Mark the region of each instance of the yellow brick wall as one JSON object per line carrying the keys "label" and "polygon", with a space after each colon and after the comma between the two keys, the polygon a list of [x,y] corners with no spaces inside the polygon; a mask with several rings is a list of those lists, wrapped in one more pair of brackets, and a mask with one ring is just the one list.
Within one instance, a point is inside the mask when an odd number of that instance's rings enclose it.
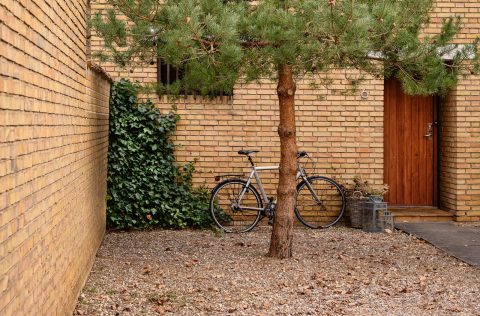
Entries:
{"label": "yellow brick wall", "polygon": [[[441,103],[440,150],[440,201],[443,208],[450,211],[456,215],[456,219],[460,221],[480,221],[480,80],[480,76],[472,76],[467,72],[465,77],[460,77],[458,85],[443,99]],[[468,43],[480,35],[480,3],[476,1],[455,0],[447,1],[437,1],[431,20],[431,27],[426,31],[439,31],[442,19],[452,16],[461,16],[463,28],[456,39],[456,43]]]}
{"label": "yellow brick wall", "polygon": [[[254,83],[236,86],[232,103],[220,100],[214,102],[190,98],[180,101],[176,105],[181,118],[174,138],[178,146],[177,159],[181,162],[196,160],[197,174],[195,180],[197,184],[205,184],[210,187],[214,186],[213,174],[248,171],[248,161],[236,152],[244,147],[262,151],[254,157],[258,164],[276,165],[279,161],[279,138],[277,132],[279,115],[275,83],[264,81],[260,84]],[[296,103],[298,147],[310,153],[315,160],[318,173],[339,176],[346,180],[351,178],[356,174],[361,174],[379,184],[383,182],[383,80],[370,79],[367,83],[369,98],[364,101],[358,94],[347,96],[325,91],[313,91],[306,81],[300,81],[297,85]],[[277,176],[265,175],[265,183],[273,183],[268,187],[272,196]],[[165,97],[158,101],[158,107],[167,110],[171,107]],[[339,78],[334,85],[345,85]],[[331,77],[343,78],[342,73]],[[325,100],[318,100],[323,93]]]}
{"label": "yellow brick wall", "polygon": [[480,221],[480,76],[469,76],[465,78],[461,78],[457,87],[450,92],[443,103],[442,110],[443,122],[441,128],[441,174],[440,178],[441,184],[441,200],[444,208],[455,213],[457,220],[466,221]]}
{"label": "yellow brick wall", "polygon": [[[179,161],[184,162],[197,159],[198,173],[194,181],[200,184],[214,185],[212,174],[242,170],[242,166],[246,166],[245,160],[237,155],[236,151],[241,148],[258,148],[262,150],[256,161],[264,163],[277,163],[279,158],[276,128],[278,117],[275,84],[267,82],[260,84],[236,85],[232,102],[222,101],[212,102],[190,97],[177,103],[181,118],[175,138],[178,145],[177,156]],[[360,90],[365,89],[371,96],[363,101],[358,95],[345,97],[327,92],[327,98],[321,101],[316,97],[326,91],[313,91],[307,84],[300,82],[297,91],[298,146],[314,154],[321,174],[338,175],[344,179],[350,179],[355,174],[362,174],[377,184],[383,183],[383,80],[370,78]],[[440,202],[443,208],[457,215],[457,220],[480,220],[480,142],[478,121],[480,117],[480,81],[470,76],[453,89],[442,103],[441,112],[442,120],[440,150]],[[459,15],[463,18],[464,28],[456,40],[460,44],[480,34],[480,4],[476,1],[457,0],[453,1],[438,0],[431,16],[431,22],[425,33],[438,32],[443,18]],[[115,78],[126,77],[139,82],[151,82],[156,80],[156,65],[125,69],[106,62],[103,67]],[[92,0],[92,11],[98,12],[105,8],[105,0]],[[157,101],[159,107],[166,110],[170,108],[168,100],[162,98]],[[93,36],[92,47],[100,50],[101,42]],[[340,75],[335,84],[342,85]],[[275,183],[274,177],[269,182]]]}
{"label": "yellow brick wall", "polygon": [[78,294],[88,274],[105,229],[106,157],[108,142],[108,102],[110,83],[103,74],[86,66],[86,0],[26,1],[2,0],[0,7],[0,130],[0,315],[64,315],[71,314]]}

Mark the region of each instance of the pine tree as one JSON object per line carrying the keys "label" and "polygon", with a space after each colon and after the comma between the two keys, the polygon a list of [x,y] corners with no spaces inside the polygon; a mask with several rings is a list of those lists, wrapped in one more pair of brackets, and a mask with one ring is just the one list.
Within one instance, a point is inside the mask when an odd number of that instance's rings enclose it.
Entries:
{"label": "pine tree", "polygon": [[[478,71],[480,62],[477,55],[478,41],[460,47],[450,44],[460,29],[461,21],[455,18],[445,19],[440,33],[428,36],[421,33],[428,23],[433,4],[432,0],[265,0],[256,1],[234,0],[110,0],[113,9],[92,19],[96,33],[103,38],[109,57],[121,65],[154,60],[159,56],[166,62],[185,69],[185,75],[172,86],[158,88],[160,92],[199,91],[203,94],[229,92],[238,80],[250,81],[261,78],[269,78],[278,82],[277,92],[280,110],[280,122],[278,129],[281,147],[280,174],[277,196],[277,206],[269,253],[271,257],[283,258],[292,257],[292,241],[296,164],[295,81],[307,74],[327,73],[333,69],[355,69],[361,74],[399,78],[406,93],[427,95],[444,92],[457,83],[457,77],[463,70]],[[453,54],[453,59],[447,63],[440,57],[446,54]],[[361,76],[350,81],[355,85]],[[476,56],[474,60],[465,62],[470,56]],[[127,16],[127,21],[120,19],[119,15]]]}

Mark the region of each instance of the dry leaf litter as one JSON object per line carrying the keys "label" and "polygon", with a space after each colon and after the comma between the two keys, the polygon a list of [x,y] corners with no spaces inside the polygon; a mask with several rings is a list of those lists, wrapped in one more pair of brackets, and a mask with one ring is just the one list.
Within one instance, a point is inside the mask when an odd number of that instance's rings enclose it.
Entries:
{"label": "dry leaf litter", "polygon": [[372,234],[344,227],[337,227],[325,230],[313,230],[296,227],[294,233],[294,259],[280,260],[266,257],[271,231],[270,227],[260,227],[249,233],[223,235],[210,231],[173,231],[165,230],[107,233],[100,249],[88,280],[78,300],[74,315],[377,315],[480,315],[480,270],[451,257],[427,243],[412,236],[398,232],[390,234]]}

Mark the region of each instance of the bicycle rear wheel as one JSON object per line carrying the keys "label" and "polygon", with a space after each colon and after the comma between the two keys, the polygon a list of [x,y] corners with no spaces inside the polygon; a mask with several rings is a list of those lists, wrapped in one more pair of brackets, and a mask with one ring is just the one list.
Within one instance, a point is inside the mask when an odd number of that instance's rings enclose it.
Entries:
{"label": "bicycle rear wheel", "polygon": [[344,193],[340,186],[333,180],[322,176],[312,176],[307,179],[307,181],[303,181],[297,185],[295,214],[299,221],[308,227],[313,228],[326,228],[336,224],[343,215],[345,207],[345,198]]}
{"label": "bicycle rear wheel", "polygon": [[[247,232],[254,228],[261,216],[261,209],[263,209],[262,201],[258,193],[254,187],[250,185],[246,190],[240,202],[239,199],[246,185],[246,181],[239,179],[227,179],[216,186],[212,191],[210,202],[210,209],[212,217],[218,227],[222,229],[226,232]],[[244,208],[256,208],[256,210]]]}

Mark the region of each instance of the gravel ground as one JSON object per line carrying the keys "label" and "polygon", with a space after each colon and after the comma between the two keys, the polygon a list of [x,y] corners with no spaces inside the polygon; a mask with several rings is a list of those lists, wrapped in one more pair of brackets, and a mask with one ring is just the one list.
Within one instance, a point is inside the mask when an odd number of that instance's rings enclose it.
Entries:
{"label": "gravel ground", "polygon": [[285,260],[272,259],[265,256],[271,231],[269,227],[260,227],[249,233],[236,235],[218,235],[211,231],[172,231],[160,230],[124,233],[108,233],[99,251],[90,276],[79,298],[74,314],[83,315],[272,315],[480,315],[480,270],[447,255],[429,244],[403,233],[381,234],[369,234],[342,226],[326,230],[312,230],[296,227],[294,239],[294,258]]}

